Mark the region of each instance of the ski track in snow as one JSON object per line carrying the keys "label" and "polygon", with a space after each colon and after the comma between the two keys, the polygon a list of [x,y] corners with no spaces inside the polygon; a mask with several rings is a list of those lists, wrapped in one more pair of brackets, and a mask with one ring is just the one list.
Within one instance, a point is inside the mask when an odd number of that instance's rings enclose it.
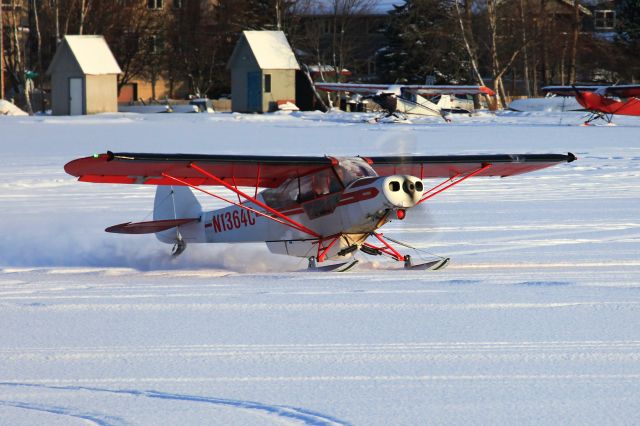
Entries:
{"label": "ski track in snow", "polygon": [[13,407],[25,410],[48,413],[68,417],[80,419],[91,424],[102,426],[113,426],[126,425],[127,423],[118,418],[91,413],[85,413],[78,410],[55,406],[49,406],[41,404],[12,401],[6,401],[0,400],[0,406]]}
{"label": "ski track in snow", "polygon": [[[277,417],[281,420],[293,420],[294,424],[303,424],[313,426],[336,426],[349,424],[338,419],[308,410],[302,408],[262,404],[258,402],[169,393],[150,390],[105,389],[101,388],[78,386],[55,386],[27,383],[12,383],[0,382],[0,386],[20,388],[31,388],[56,391],[72,392],[79,391],[86,391],[94,393],[122,395],[162,400],[167,401],[192,402],[222,406],[243,410],[263,412]],[[0,401],[0,405],[45,412],[80,418],[101,426],[114,426],[130,424],[124,420],[114,416],[82,413],[72,409],[21,402],[7,401]]]}

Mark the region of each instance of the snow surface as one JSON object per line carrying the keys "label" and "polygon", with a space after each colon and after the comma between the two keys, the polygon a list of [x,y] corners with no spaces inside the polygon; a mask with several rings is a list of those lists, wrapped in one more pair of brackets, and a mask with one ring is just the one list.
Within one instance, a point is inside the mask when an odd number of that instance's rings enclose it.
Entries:
{"label": "snow surface", "polygon": [[22,110],[14,104],[6,100],[0,99],[0,115],[22,116],[26,116],[29,114]]}
{"label": "snow surface", "polygon": [[[371,115],[335,113],[215,114],[117,114],[83,117],[0,117],[0,269],[0,424],[20,425],[299,424],[315,425],[516,424],[636,424],[640,423],[640,172],[639,119],[616,116],[617,126],[581,127],[582,114],[506,113],[456,117],[451,125],[430,117],[402,125],[361,123]],[[410,272],[371,258],[354,272],[341,274],[305,272],[305,261],[272,255],[261,245],[190,246],[177,260],[152,236],[121,236],[102,232],[109,224],[149,219],[153,203],[154,187],[78,183],[61,169],[68,160],[106,150],[290,155],[464,154],[574,152],[580,160],[530,174],[505,178],[471,179],[429,201],[426,210],[410,211],[406,220],[386,225],[385,233],[428,251],[452,257],[451,265],[441,272]],[[207,208],[222,206],[217,200],[199,197]]]}

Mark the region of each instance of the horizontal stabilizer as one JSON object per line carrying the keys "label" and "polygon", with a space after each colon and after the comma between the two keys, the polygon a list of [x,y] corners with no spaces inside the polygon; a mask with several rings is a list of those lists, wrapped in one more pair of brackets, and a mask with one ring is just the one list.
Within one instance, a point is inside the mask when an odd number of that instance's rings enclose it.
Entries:
{"label": "horizontal stabilizer", "polygon": [[146,234],[160,232],[185,224],[199,221],[199,218],[186,218],[182,219],[158,220],[153,221],[139,222],[131,223],[133,222],[128,222],[112,226],[105,229],[105,232],[127,234]]}

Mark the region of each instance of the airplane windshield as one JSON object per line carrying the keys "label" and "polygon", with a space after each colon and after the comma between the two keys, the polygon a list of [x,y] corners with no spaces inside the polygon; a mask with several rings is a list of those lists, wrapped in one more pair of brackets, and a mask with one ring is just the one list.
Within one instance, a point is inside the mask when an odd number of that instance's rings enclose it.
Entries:
{"label": "airplane windshield", "polygon": [[346,187],[354,181],[363,177],[377,176],[377,173],[364,159],[355,157],[357,158],[339,158],[339,164],[335,169],[343,184]]}
{"label": "airplane windshield", "polygon": [[[277,188],[269,189],[262,192],[263,199],[268,206],[277,209],[284,209],[300,203],[304,203],[326,197],[332,194],[337,194],[354,181],[363,177],[377,176],[376,172],[371,168],[367,162],[360,158],[340,158],[337,166],[318,171],[308,175],[290,178]],[[330,197],[332,209],[336,207],[340,196]],[[325,206],[323,210],[331,210]],[[309,216],[317,216],[315,214]]]}

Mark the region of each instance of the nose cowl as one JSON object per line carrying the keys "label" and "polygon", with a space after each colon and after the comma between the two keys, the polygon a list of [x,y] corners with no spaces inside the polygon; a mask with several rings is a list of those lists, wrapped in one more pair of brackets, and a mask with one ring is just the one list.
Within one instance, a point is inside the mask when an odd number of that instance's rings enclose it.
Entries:
{"label": "nose cowl", "polygon": [[418,203],[422,196],[424,191],[424,187],[421,180],[417,177],[406,175],[393,175],[385,178],[382,186],[384,194],[388,201],[393,207],[402,208],[409,208],[414,206]]}

